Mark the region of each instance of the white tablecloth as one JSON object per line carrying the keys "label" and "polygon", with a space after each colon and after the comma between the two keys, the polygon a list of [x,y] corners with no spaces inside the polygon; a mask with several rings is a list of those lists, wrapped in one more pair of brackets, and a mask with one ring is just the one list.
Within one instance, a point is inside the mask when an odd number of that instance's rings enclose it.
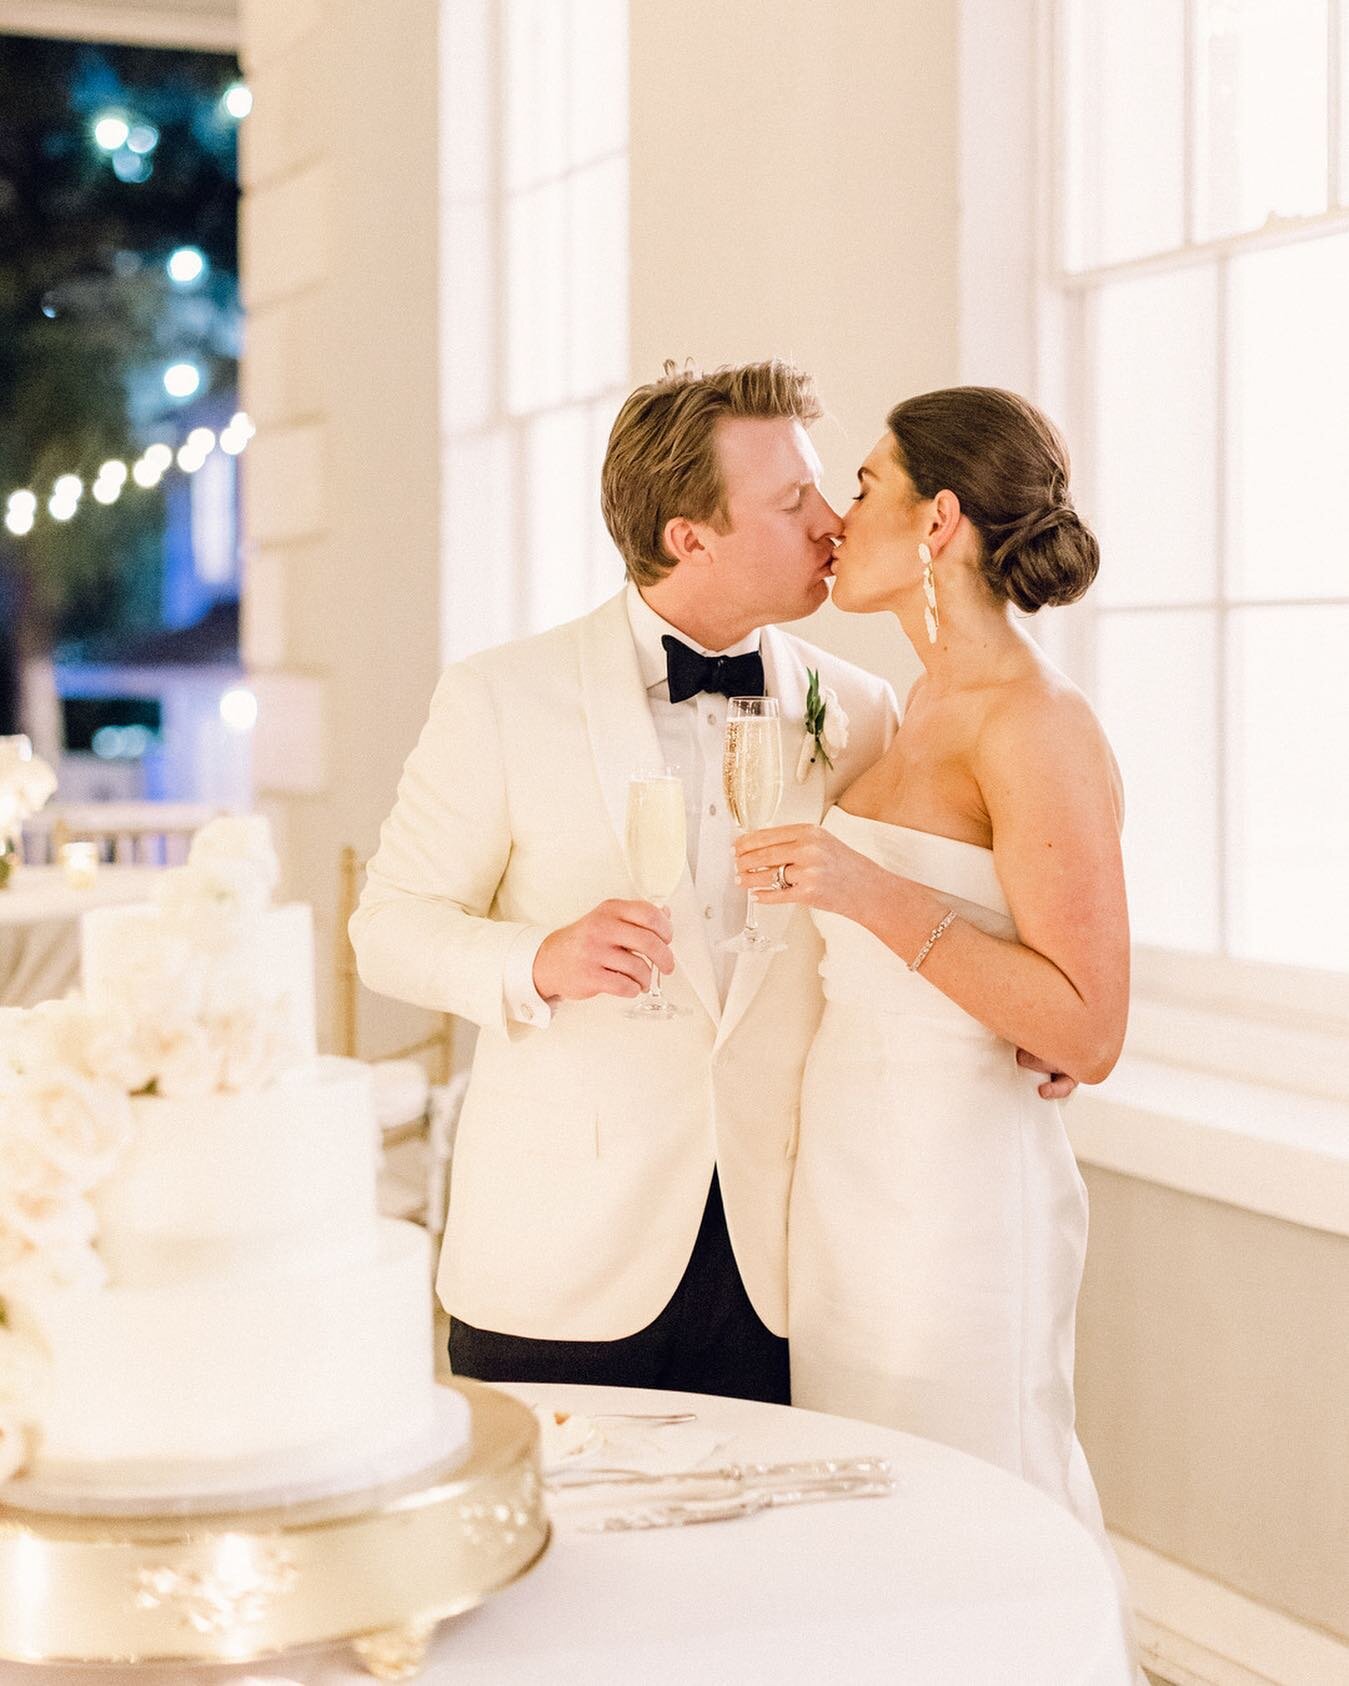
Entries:
{"label": "white tablecloth", "polygon": [[81,890],[70,887],[60,866],[21,866],[5,889],[0,890],[0,1006],[31,1006],[43,1000],[61,997],[79,981],[79,921],[82,914],[95,906],[147,900],[150,896],[156,873],[163,869],[149,866],[100,866],[92,888]]}
{"label": "white tablecloth", "polygon": [[[894,1496],[781,1510],[740,1521],[654,1532],[595,1535],[574,1531],[575,1498],[554,1503],[554,1543],[534,1570],[479,1609],[440,1627],[421,1679],[430,1686],[778,1686],[879,1683],[895,1686],[1128,1686],[1112,1580],[1093,1542],[1073,1519],[1030,1486],[962,1454],[892,1431],[811,1413],[701,1396],[532,1385],[510,1389],[524,1400],[575,1411],[692,1410],[697,1424],[646,1432],[695,1440],[705,1456],[712,1433],[721,1442],[715,1459],[767,1460],[872,1453],[890,1457],[898,1479]],[[259,1686],[371,1686],[347,1650],[306,1653],[244,1667],[81,1671],[80,1686],[206,1686],[248,1680]],[[14,1667],[0,1678],[17,1686],[44,1686],[41,1670]]]}

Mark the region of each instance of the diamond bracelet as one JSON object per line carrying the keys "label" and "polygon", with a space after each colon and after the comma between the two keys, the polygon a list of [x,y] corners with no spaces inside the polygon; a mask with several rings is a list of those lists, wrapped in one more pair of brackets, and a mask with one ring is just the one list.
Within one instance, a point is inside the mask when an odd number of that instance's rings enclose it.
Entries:
{"label": "diamond bracelet", "polygon": [[920,968],[931,950],[957,916],[955,910],[949,910],[933,930],[913,960],[907,964],[910,972],[917,972]]}

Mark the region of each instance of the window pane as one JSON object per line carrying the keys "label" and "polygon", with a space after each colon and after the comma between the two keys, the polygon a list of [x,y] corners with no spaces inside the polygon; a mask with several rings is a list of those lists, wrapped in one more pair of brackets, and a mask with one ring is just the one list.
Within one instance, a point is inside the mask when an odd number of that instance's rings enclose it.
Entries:
{"label": "window pane", "polygon": [[579,170],[566,181],[571,325],[568,347],[568,383],[571,396],[590,396],[625,380],[627,372],[628,206],[626,157],[618,156]]}
{"label": "window pane", "polygon": [[564,168],[567,121],[566,52],[567,7],[552,0],[505,0],[504,36],[505,40],[505,180],[508,191],[521,189],[557,174]]}
{"label": "window pane", "polygon": [[493,385],[494,349],[497,328],[495,270],[489,207],[486,202],[447,205],[443,211],[443,324],[444,416],[448,425],[460,431],[487,423],[494,399]]}
{"label": "window pane", "polygon": [[1195,27],[1196,165],[1197,237],[1207,238],[1262,226],[1269,217],[1313,214],[1326,208],[1327,168],[1327,0],[1196,0]]}
{"label": "window pane", "polygon": [[613,424],[623,397],[616,393],[588,407],[589,464],[588,468],[591,601],[597,603],[618,590],[625,576],[624,563],[611,539],[603,518],[599,493],[601,469]]}
{"label": "window pane", "polygon": [[1149,613],[1107,612],[1099,618],[1096,703],[1120,764],[1125,790],[1124,854],[1134,941],[1141,943],[1203,952],[1220,947],[1217,868],[1215,616],[1198,611],[1161,611]]}
{"label": "window pane", "polygon": [[587,513],[594,485],[589,469],[588,417],[584,408],[575,405],[540,416],[529,423],[524,436],[525,518],[524,551],[528,573],[528,631],[539,630],[569,620],[593,606],[590,596],[590,567],[586,552],[588,529]]}
{"label": "window pane", "polygon": [[568,102],[569,160],[572,166],[617,153],[626,147],[628,123],[628,0],[571,0],[568,44],[570,85]]}
{"label": "window pane", "polygon": [[507,405],[514,414],[526,413],[560,401],[565,397],[567,348],[567,188],[560,178],[508,200],[507,208],[508,309],[507,314]]}
{"label": "window pane", "polygon": [[1240,957],[1345,970],[1349,965],[1349,779],[1345,772],[1349,727],[1349,688],[1345,676],[1345,654],[1349,647],[1349,608],[1301,607],[1237,611],[1231,616],[1229,858],[1232,951]]}
{"label": "window pane", "polygon": [[1263,599],[1345,595],[1343,479],[1349,442],[1344,396],[1349,383],[1349,237],[1339,235],[1252,254],[1232,262],[1231,291],[1228,447],[1229,451],[1231,595]]}
{"label": "window pane", "polygon": [[1065,219],[1066,264],[1073,269],[1131,258],[1180,245],[1184,234],[1183,0],[1151,0],[1147,6],[1124,5],[1117,0],[1068,0],[1063,9],[1067,77],[1066,130],[1068,173]]}
{"label": "window pane", "polygon": [[444,503],[441,572],[441,651],[446,664],[519,635],[515,490],[511,433],[500,427],[489,434],[450,440],[443,451]]}
{"label": "window pane", "polygon": [[1215,594],[1216,420],[1216,271],[1206,266],[1106,285],[1095,295],[1092,424],[1094,480],[1086,500],[1102,545],[1103,567],[1095,591],[1098,604],[1209,602]]}
{"label": "window pane", "polygon": [[442,151],[442,178],[446,197],[452,200],[480,197],[490,191],[489,164],[492,143],[490,119],[492,83],[487,0],[449,0],[442,15],[441,90],[439,109],[443,128]]}

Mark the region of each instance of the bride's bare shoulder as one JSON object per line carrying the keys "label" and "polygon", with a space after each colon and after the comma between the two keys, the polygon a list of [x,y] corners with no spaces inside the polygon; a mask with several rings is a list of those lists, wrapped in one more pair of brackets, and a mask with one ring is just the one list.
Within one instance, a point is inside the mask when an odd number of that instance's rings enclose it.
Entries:
{"label": "bride's bare shoulder", "polygon": [[1010,682],[997,687],[988,695],[975,746],[975,768],[981,787],[1042,778],[1060,785],[1065,779],[1086,780],[1108,789],[1118,824],[1123,820],[1123,787],[1119,768],[1101,722],[1084,693],[1050,662],[1043,660]]}

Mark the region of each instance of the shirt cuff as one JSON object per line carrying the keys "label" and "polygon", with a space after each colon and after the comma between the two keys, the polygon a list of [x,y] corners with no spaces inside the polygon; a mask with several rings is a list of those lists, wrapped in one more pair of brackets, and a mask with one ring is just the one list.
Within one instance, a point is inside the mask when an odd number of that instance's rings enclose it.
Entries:
{"label": "shirt cuff", "polygon": [[519,931],[506,956],[503,984],[504,1003],[507,1019],[537,1028],[545,1028],[551,1021],[552,1009],[548,1001],[539,994],[533,982],[533,967],[539,948],[549,932],[547,928],[539,926],[527,926]]}

